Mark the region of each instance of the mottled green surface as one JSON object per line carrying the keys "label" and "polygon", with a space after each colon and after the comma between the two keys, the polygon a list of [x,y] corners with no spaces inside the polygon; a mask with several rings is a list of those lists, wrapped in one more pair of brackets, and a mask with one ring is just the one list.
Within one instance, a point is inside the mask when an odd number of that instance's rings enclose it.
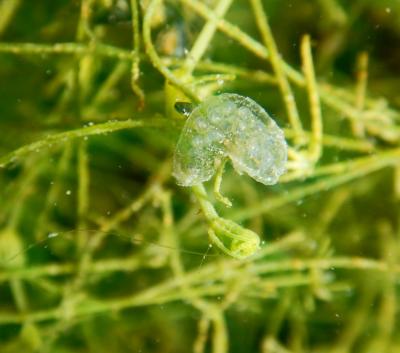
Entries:
{"label": "mottled green surface", "polygon": [[[289,353],[400,352],[399,302],[400,96],[400,3],[396,0],[296,0],[206,0],[147,1],[123,0],[0,0],[0,353],[142,352]],[[245,174],[238,175],[230,163],[202,186],[191,188],[178,186],[172,174],[173,155],[185,118],[174,110],[175,101],[201,104],[207,97],[233,92],[255,100],[283,128],[289,149],[287,171],[274,186],[263,185]],[[251,147],[250,131],[244,142]],[[233,207],[226,207],[228,197]]]}

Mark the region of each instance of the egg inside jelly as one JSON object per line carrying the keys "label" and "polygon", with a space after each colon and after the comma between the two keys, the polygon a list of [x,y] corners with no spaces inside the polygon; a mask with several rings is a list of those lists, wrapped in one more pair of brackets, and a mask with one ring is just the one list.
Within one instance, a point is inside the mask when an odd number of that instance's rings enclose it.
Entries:
{"label": "egg inside jelly", "polygon": [[287,160],[287,145],[283,132],[263,108],[250,98],[228,93],[209,97],[194,109],[187,120],[182,131],[176,147],[173,163],[173,174],[178,184],[182,186],[192,186],[209,180],[214,174],[218,160],[226,157],[230,159],[235,170],[240,174],[246,173],[254,179],[266,185],[276,184],[280,176],[284,173]]}

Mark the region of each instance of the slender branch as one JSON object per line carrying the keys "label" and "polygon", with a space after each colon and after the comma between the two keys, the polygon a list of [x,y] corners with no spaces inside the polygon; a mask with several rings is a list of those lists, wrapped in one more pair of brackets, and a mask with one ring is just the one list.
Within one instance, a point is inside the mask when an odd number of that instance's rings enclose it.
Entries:
{"label": "slender branch", "polygon": [[304,35],[301,44],[301,50],[303,65],[303,70],[306,81],[306,85],[308,93],[309,103],[311,114],[311,137],[309,145],[309,151],[308,151],[310,160],[314,163],[318,161],[322,153],[322,136],[323,132],[322,125],[322,115],[317,83],[316,81],[312,56],[310,39],[309,35]]}
{"label": "slender branch", "polygon": [[21,147],[11,152],[4,156],[0,157],[0,168],[4,168],[10,163],[18,161],[18,159],[23,157],[31,153],[36,153],[43,149],[48,149],[54,146],[74,139],[96,135],[101,135],[125,129],[130,129],[140,127],[168,127],[171,123],[162,118],[153,118],[155,119],[133,120],[111,121],[104,123],[85,127],[78,129],[49,135],[40,140]]}

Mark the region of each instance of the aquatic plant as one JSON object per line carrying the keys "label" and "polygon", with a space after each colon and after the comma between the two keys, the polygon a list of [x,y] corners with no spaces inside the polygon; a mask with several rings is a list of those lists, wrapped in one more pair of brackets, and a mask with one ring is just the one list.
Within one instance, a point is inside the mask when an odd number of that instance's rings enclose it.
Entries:
{"label": "aquatic plant", "polygon": [[[0,1],[0,334],[0,352],[232,352],[395,352],[399,350],[398,325],[399,230],[398,203],[400,193],[399,104],[397,90],[399,5],[395,0],[316,1],[207,0],[100,0],[23,2],[19,0]],[[191,108],[175,109],[182,102],[190,103]]]}

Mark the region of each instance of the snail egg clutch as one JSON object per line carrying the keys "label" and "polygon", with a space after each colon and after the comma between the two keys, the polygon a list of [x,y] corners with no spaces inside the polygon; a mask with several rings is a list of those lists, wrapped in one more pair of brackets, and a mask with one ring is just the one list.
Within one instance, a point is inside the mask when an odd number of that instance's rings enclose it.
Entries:
{"label": "snail egg clutch", "polygon": [[261,106],[251,99],[235,94],[223,94],[209,97],[193,110],[185,123],[176,147],[173,164],[173,174],[178,184],[184,186],[192,186],[209,180],[215,172],[217,165],[225,158],[229,158],[235,170],[240,174],[246,173],[254,179],[266,185],[276,184],[280,175],[284,174],[287,157],[287,146],[283,132]]}

